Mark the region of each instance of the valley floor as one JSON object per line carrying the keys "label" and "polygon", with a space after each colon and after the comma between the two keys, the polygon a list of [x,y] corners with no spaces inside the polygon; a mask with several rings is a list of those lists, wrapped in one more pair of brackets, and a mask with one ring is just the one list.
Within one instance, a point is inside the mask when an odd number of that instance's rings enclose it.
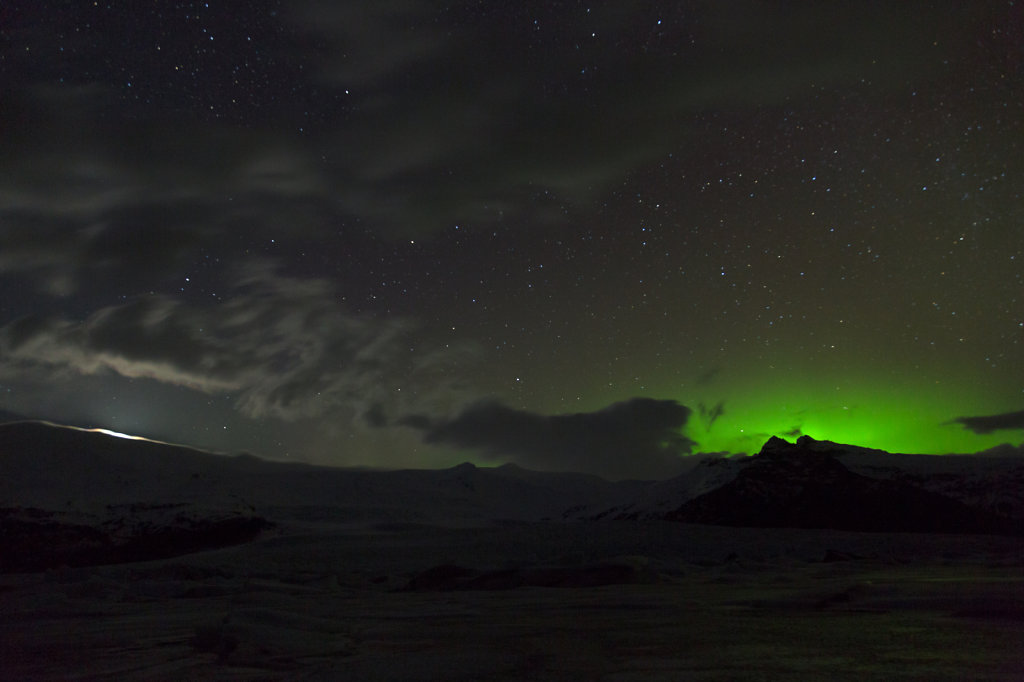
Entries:
{"label": "valley floor", "polygon": [[[1024,543],[1019,538],[741,529],[656,522],[601,523],[515,523],[457,528],[396,524],[368,527],[292,523],[247,544],[160,561],[0,575],[0,680],[601,680],[1024,680]],[[527,587],[493,590],[408,591],[411,578],[432,567],[451,565],[480,570],[587,566],[596,562],[632,566],[635,581],[592,587]]]}

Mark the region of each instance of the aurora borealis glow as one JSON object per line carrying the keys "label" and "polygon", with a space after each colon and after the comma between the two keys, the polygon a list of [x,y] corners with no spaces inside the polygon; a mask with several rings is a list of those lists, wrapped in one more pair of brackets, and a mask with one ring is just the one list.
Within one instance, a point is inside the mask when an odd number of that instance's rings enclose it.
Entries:
{"label": "aurora borealis glow", "polygon": [[844,390],[840,388],[832,392],[805,388],[801,386],[782,388],[774,392],[771,400],[748,399],[741,393],[726,401],[736,413],[735,417],[727,413],[716,421],[710,430],[697,423],[688,432],[702,447],[712,451],[755,452],[771,434],[792,440],[800,435],[898,452],[937,454],[956,452],[973,452],[1007,442],[1007,433],[974,434],[955,424],[944,424],[944,417],[963,403],[951,397],[922,398],[928,387],[891,387],[880,396],[874,385]]}
{"label": "aurora borealis glow", "polygon": [[[456,442],[483,442],[487,425],[466,423],[473,405],[506,405],[511,420],[558,415],[601,415],[613,403],[633,407],[650,443],[679,416],[653,401],[674,400],[691,410],[682,431],[697,451],[754,452],[771,435],[800,435],[904,452],[972,452],[1024,440],[1024,427],[1011,419],[981,434],[961,420],[1024,410],[1024,8],[1013,2],[849,4],[824,3],[571,3],[538,9],[505,4],[266,2],[189,2],[143,8],[111,2],[52,11],[44,3],[0,12],[0,66],[12,83],[0,120],[0,410],[200,446],[339,464],[439,466],[504,457]],[[444,442],[442,424],[474,432]]]}

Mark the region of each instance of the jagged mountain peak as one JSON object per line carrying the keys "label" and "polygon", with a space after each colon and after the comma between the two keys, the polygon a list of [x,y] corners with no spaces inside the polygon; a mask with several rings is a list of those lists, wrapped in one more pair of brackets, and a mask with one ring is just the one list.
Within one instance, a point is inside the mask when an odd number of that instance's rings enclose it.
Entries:
{"label": "jagged mountain peak", "polygon": [[665,517],[671,520],[722,525],[765,527],[831,528],[858,531],[986,533],[1012,532],[1012,525],[1004,514],[996,514],[985,508],[970,507],[955,495],[941,494],[912,483],[905,477],[876,478],[853,471],[845,465],[840,456],[847,452],[844,448],[810,439],[794,444],[773,436],[759,452],[742,466],[733,479],[710,491],[689,500]]}

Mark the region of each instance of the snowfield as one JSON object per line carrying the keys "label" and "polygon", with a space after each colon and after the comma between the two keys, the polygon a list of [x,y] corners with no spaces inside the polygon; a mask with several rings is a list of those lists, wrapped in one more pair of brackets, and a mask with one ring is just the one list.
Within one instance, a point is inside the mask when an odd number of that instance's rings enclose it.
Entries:
{"label": "snowfield", "polygon": [[[1024,680],[1024,542],[1020,535],[860,532],[818,528],[751,528],[664,521],[665,514],[735,481],[748,462],[710,459],[672,481],[610,483],[594,477],[464,465],[443,471],[381,472],[319,469],[209,453],[30,424],[0,426],[0,507],[7,510],[0,543],[6,567],[0,577],[0,680],[823,680]],[[1011,480],[1019,469],[1012,460],[975,469],[962,462],[947,463],[975,495],[978,481]],[[69,542],[94,542],[90,553],[56,553],[31,542],[31,524]],[[904,466],[886,470],[888,479],[927,475]],[[847,464],[861,473],[883,464],[862,453],[869,460]],[[122,550],[145,540],[148,556]],[[246,533],[211,533],[219,522]],[[1008,486],[999,500],[1019,500]],[[955,479],[945,475],[942,486],[956,488]]]}

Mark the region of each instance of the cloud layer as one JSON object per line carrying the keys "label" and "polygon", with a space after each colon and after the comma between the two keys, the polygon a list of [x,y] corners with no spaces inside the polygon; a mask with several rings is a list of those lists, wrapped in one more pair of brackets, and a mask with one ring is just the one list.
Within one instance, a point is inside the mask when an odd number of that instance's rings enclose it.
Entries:
{"label": "cloud layer", "polygon": [[512,461],[529,468],[548,470],[583,471],[614,479],[638,478],[645,479],[665,478],[681,473],[685,467],[679,456],[689,453],[694,443],[680,433],[691,413],[690,409],[672,400],[634,398],[594,412],[549,416],[511,408],[495,402],[479,402],[468,407],[453,418],[436,420],[420,415],[405,417],[400,423],[423,431],[424,440],[429,443],[450,445],[477,450],[485,457],[498,461]]}
{"label": "cloud layer", "polygon": [[154,295],[99,309],[80,322],[59,317],[25,316],[0,328],[0,373],[36,376],[42,383],[66,372],[90,375],[107,372],[130,378],[145,378],[210,394],[231,393],[240,412],[252,418],[272,417],[287,420],[317,416],[343,406],[362,412],[368,405],[388,399],[390,382],[440,371],[446,359],[443,354],[411,353],[405,338],[412,324],[400,319],[375,319],[346,313],[337,303],[332,287],[324,280],[291,278],[276,274],[268,265],[256,265],[237,271],[225,301],[191,305],[167,296]]}
{"label": "cloud layer", "polygon": [[1001,430],[1024,430],[1024,410],[994,415],[955,418],[952,422],[960,424],[965,428],[978,434],[986,434]]}

